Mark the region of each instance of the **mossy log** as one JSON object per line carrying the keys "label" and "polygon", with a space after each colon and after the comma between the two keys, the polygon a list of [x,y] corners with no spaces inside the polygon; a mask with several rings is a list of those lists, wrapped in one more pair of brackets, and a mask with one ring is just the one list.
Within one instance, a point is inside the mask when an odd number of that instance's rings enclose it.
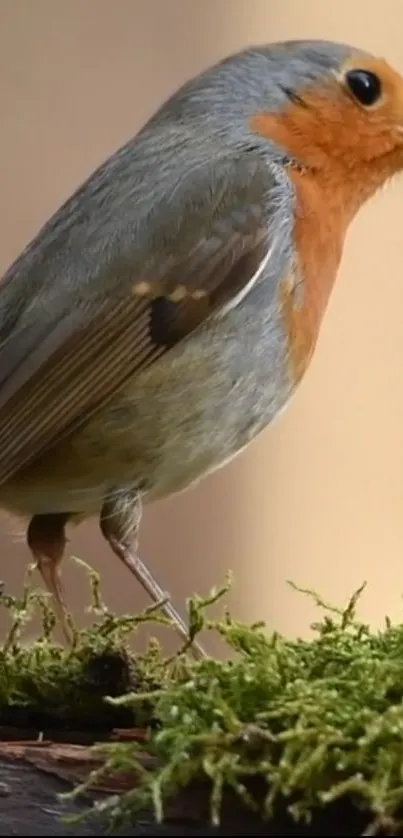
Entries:
{"label": "mossy log", "polygon": [[[374,631],[356,618],[356,605],[363,588],[353,594],[344,609],[325,604],[314,592],[308,592],[326,617],[313,625],[314,638],[292,640],[267,631],[263,624],[248,626],[234,621],[226,609],[220,619],[208,620],[204,611],[224,595],[228,585],[203,599],[195,595],[188,603],[189,641],[168,660],[151,634],[145,654],[135,654],[127,638],[143,622],[164,622],[156,605],[137,615],[113,615],[101,600],[98,577],[91,572],[92,608],[97,622],[85,629],[74,631],[74,644],[66,650],[53,642],[54,616],[46,599],[27,584],[20,600],[0,593],[0,602],[10,613],[10,628],[0,649],[0,792],[0,835],[328,835],[403,835],[403,624],[393,625],[386,618],[384,630]],[[203,629],[218,632],[231,653],[227,659],[195,661],[188,653],[192,638]],[[28,645],[21,642],[21,630],[35,605],[41,609],[44,624],[40,636]],[[65,821],[64,815],[77,816],[75,823]]]}
{"label": "mossy log", "polygon": [[[323,809],[313,819],[309,826],[296,823],[284,813],[269,821],[265,821],[245,807],[230,793],[224,793],[220,827],[213,829],[209,823],[208,811],[209,793],[206,788],[193,786],[184,791],[166,807],[164,824],[156,824],[151,814],[143,813],[120,831],[108,832],[108,826],[102,815],[93,813],[85,820],[76,825],[67,823],[68,816],[81,815],[89,809],[89,803],[100,800],[114,787],[106,784],[105,791],[71,801],[60,798],[61,794],[85,778],[94,765],[95,758],[87,746],[65,743],[21,741],[0,742],[0,836],[24,836],[28,835],[77,836],[150,836],[221,836],[264,836],[358,836],[364,834],[369,819],[344,800]],[[388,835],[388,831],[379,831],[379,835]]]}

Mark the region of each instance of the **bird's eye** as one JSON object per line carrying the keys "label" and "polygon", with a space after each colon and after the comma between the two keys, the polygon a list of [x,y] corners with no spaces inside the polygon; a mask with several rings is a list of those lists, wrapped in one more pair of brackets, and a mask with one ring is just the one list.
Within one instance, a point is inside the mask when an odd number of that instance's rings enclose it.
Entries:
{"label": "bird's eye", "polygon": [[382,91],[382,86],[379,77],[374,73],[370,71],[362,69],[356,69],[348,71],[345,77],[345,81],[350,91],[360,104],[366,107],[374,105],[380,98]]}

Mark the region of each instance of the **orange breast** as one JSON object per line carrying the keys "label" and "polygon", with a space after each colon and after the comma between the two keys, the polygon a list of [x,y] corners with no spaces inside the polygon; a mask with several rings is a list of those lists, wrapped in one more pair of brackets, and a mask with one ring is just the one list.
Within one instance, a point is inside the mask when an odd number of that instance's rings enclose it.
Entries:
{"label": "orange breast", "polygon": [[[378,155],[376,165],[367,162],[364,154],[368,131],[362,120],[360,111],[344,98],[329,96],[325,86],[301,92],[306,107],[290,105],[279,114],[263,112],[256,113],[250,122],[250,128],[255,133],[287,150],[304,168],[299,169],[290,165],[287,172],[295,187],[296,199],[294,237],[296,258],[293,275],[284,279],[280,292],[280,303],[289,340],[290,373],[294,381],[299,381],[310,360],[338,270],[345,236],[349,224],[360,207],[391,174],[395,162],[382,146],[376,147],[377,137],[382,145],[383,135],[376,120],[369,138]],[[300,290],[292,290],[296,279],[301,281]],[[337,131],[329,131],[328,126],[337,125]]]}
{"label": "orange breast", "polygon": [[290,375],[295,383],[300,380],[308,365],[317,341],[322,321],[336,277],[340,261],[347,222],[347,218],[342,211],[343,203],[337,193],[327,189],[320,179],[309,173],[290,170],[290,175],[296,190],[295,224],[294,228],[295,260],[293,277],[286,277],[280,288],[280,303],[289,344]]}

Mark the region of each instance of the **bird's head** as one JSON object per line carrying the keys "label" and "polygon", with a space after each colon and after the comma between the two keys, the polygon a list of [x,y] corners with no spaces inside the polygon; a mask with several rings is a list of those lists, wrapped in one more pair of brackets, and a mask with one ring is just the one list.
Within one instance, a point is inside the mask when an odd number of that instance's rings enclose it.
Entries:
{"label": "bird's head", "polygon": [[304,168],[322,173],[331,183],[332,177],[342,180],[349,179],[357,202],[361,203],[394,174],[403,168],[403,77],[383,59],[350,45],[320,40],[282,42],[251,47],[229,56],[184,85],[159,111],[157,119],[181,126],[193,126],[200,153],[207,155],[214,137],[232,146],[236,143],[244,147],[256,141],[292,157]]}
{"label": "bird's head", "polygon": [[273,89],[272,102],[254,111],[249,120],[249,126],[252,132],[277,143],[296,159],[306,169],[328,174],[331,182],[333,173],[351,180],[358,198],[364,200],[394,174],[403,169],[403,77],[384,60],[348,46],[327,42],[289,42],[264,52],[269,63]]}
{"label": "bird's head", "polygon": [[[343,193],[343,203],[348,217],[395,173],[403,169],[403,77],[383,59],[350,45],[324,40],[296,40],[250,47],[225,58],[186,83],[161,107],[146,128],[152,130],[154,122],[169,124],[177,166],[182,166],[191,159],[193,167],[201,158],[218,159],[220,150],[226,146],[249,150],[259,144],[274,159],[286,160],[290,157],[301,169],[318,173],[323,185]],[[188,145],[192,145],[192,156],[188,150]]]}

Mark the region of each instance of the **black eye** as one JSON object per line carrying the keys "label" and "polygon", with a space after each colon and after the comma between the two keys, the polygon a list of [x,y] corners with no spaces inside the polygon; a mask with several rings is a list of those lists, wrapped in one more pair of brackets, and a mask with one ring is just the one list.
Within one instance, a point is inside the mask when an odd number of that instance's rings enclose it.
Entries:
{"label": "black eye", "polygon": [[368,107],[373,105],[380,98],[382,91],[381,83],[379,77],[371,71],[360,69],[353,69],[346,73],[345,80],[351,92],[358,101],[363,105]]}

